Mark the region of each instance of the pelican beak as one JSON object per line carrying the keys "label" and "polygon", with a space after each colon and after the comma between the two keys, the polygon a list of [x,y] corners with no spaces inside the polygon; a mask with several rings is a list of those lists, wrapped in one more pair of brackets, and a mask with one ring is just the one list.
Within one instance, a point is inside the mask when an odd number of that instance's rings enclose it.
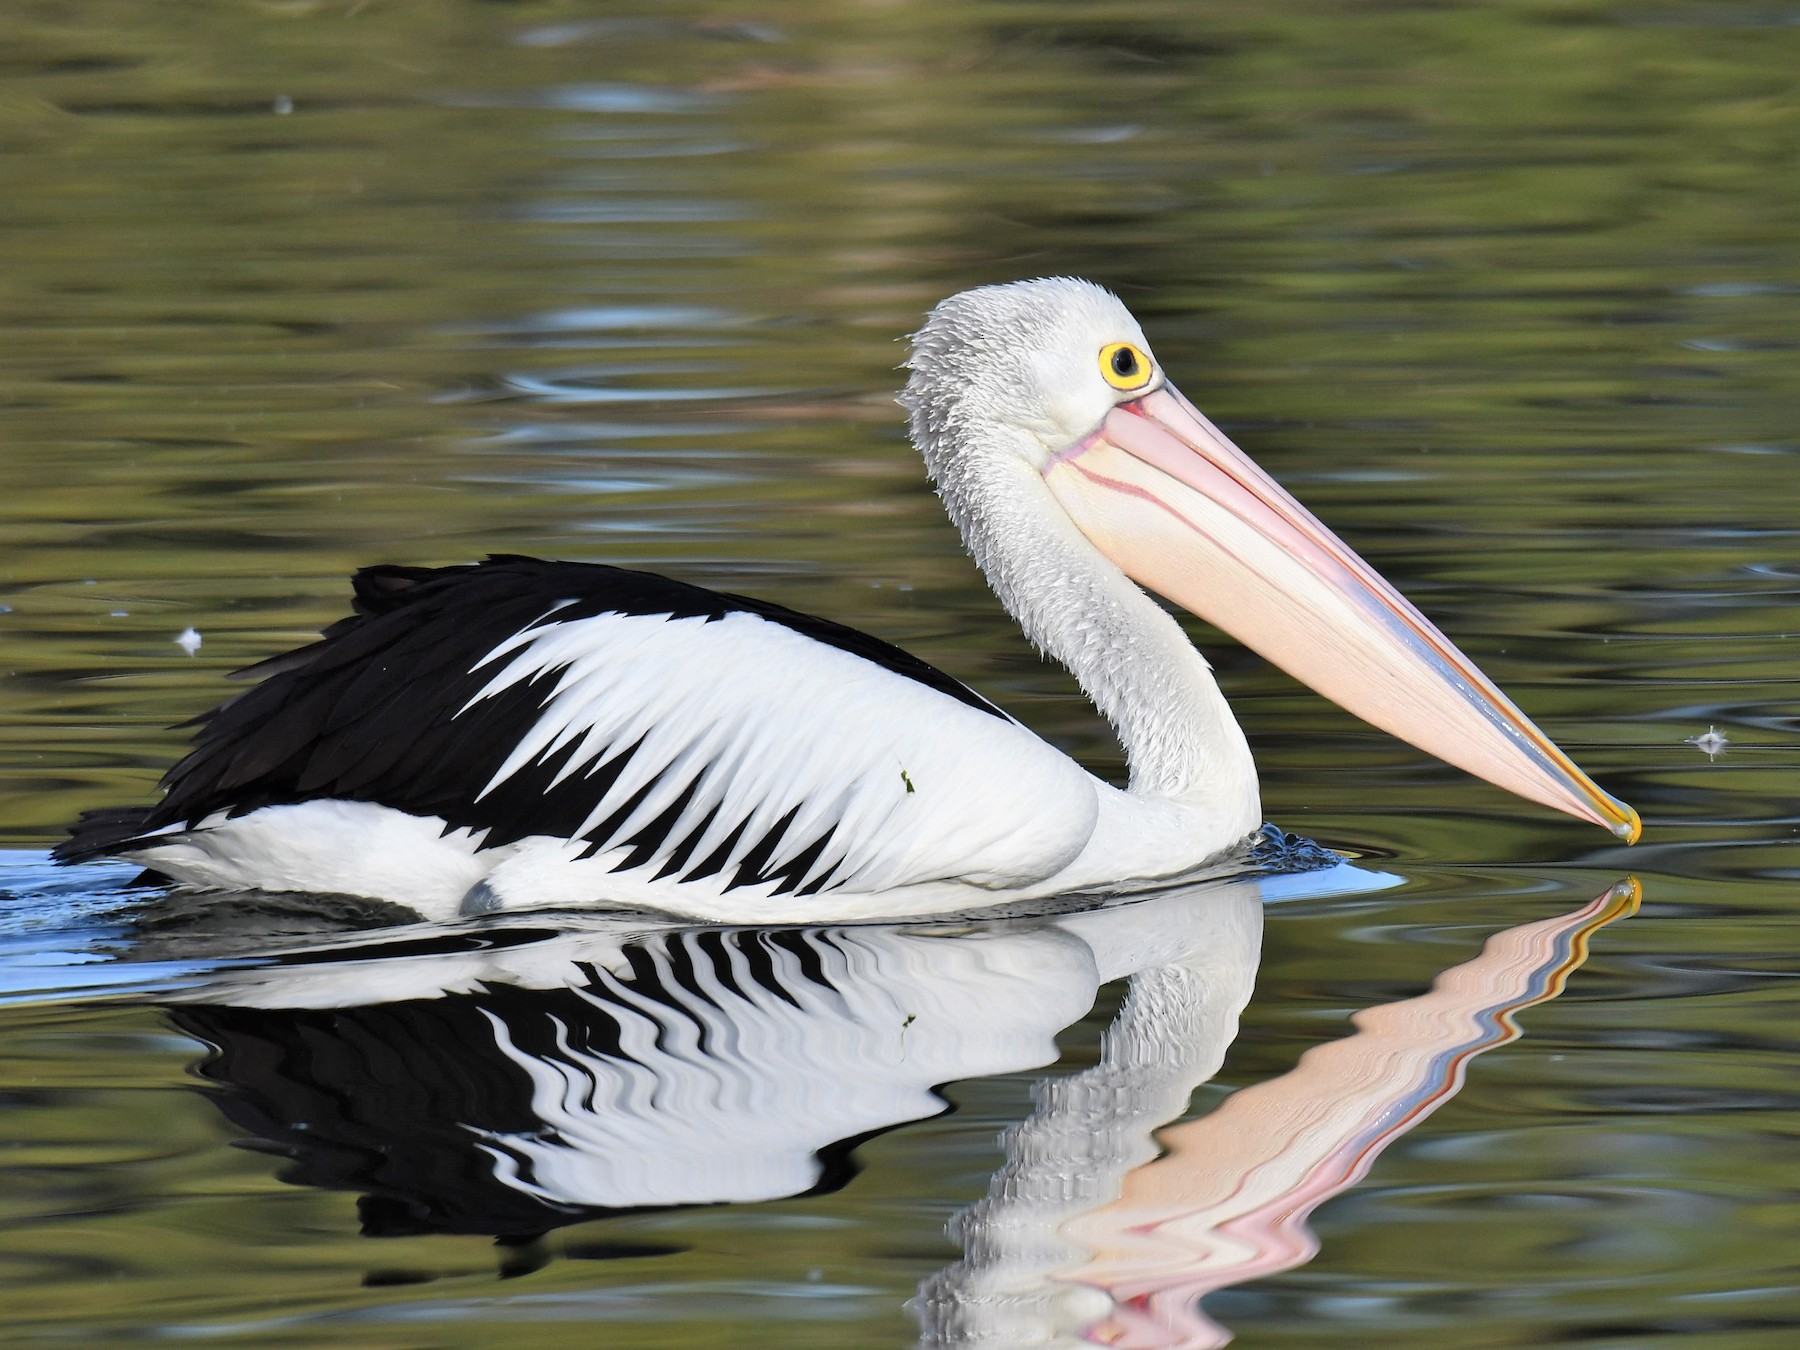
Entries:
{"label": "pelican beak", "polygon": [[1054,459],[1044,473],[1047,484],[1080,529],[1132,579],[1199,615],[1354,714],[1429,753],[1525,798],[1601,825],[1630,844],[1642,828],[1635,810],[1601,790],[1426,618],[1174,389],[1165,384],[1112,410],[1092,435]]}

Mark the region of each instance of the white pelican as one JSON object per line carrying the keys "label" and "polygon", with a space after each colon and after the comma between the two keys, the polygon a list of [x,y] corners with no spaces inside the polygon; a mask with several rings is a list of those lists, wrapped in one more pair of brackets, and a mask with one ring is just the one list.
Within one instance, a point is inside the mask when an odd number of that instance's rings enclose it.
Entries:
{"label": "white pelican", "polygon": [[978,694],[915,658],[862,633],[763,602],[612,567],[505,557],[440,570],[374,566],[356,577],[356,611],[315,643],[261,664],[262,683],[205,716],[193,750],[167,773],[160,804],[88,813],[58,858],[125,857],[182,888],[342,893],[395,902],[433,918],[531,906],[624,905],[719,922],[874,918],[957,911],[1032,897],[1133,888],[1190,875],[1259,828],[1260,798],[1250,750],[1203,658],[1140,584],[1184,606],[1364,719],[1514,793],[1637,838],[1637,814],[1596,786],[1435,627],[1176,392],[1126,307],[1094,284],[1061,278],[979,288],[944,300],[914,337],[904,395],[913,440],[970,552],[1031,640],[1068,667],[1120,736],[1130,763],[1126,790],[1089,774]]}

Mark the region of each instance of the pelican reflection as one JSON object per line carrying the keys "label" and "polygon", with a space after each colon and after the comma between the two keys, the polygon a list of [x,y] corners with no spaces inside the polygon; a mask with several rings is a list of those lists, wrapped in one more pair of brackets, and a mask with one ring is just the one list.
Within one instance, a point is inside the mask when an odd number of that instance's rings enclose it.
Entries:
{"label": "pelican reflection", "polygon": [[1209,1115],[1166,1129],[1220,1066],[1255,982],[1265,899],[1285,894],[1340,894],[1392,881],[1346,866],[1300,876],[1237,878],[1077,913],[961,923],[772,928],[668,927],[621,915],[578,915],[574,928],[491,920],[450,930],[334,940],[214,972],[170,1007],[177,1024],[215,1048],[201,1069],[222,1112],[293,1160],[285,1180],[357,1193],[365,1233],[484,1233],[512,1242],[625,1210],[767,1200],[834,1189],[852,1176],[851,1151],[872,1134],[945,1111],[943,1084],[1055,1064],[1058,1033],[1087,1014],[1104,984],[1130,981],[1095,1067],[1040,1083],[1034,1113],[1005,1133],[1006,1160],[986,1195],[952,1226],[964,1256],[924,1284],[914,1302],[924,1344],[1206,1346],[1230,1339],[1197,1310],[1201,1294],[1308,1260],[1316,1246],[1304,1223],[1312,1207],[1360,1178],[1379,1151],[1456,1091],[1467,1058],[1514,1035],[1510,1011],[1553,996],[1584,955],[1586,935],[1636,901],[1624,884],[1571,914],[1509,930],[1418,998],[1359,1013],[1355,1035],[1311,1051],[1290,1074],[1238,1091]]}

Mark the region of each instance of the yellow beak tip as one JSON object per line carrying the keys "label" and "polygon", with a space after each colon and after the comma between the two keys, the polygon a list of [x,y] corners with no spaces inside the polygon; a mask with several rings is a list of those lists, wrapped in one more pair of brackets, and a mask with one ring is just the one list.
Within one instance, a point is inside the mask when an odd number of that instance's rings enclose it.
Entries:
{"label": "yellow beak tip", "polygon": [[1635,809],[1623,803],[1617,803],[1620,818],[1611,827],[1612,832],[1627,845],[1633,845],[1640,839],[1642,831],[1641,819]]}
{"label": "yellow beak tip", "polygon": [[1642,886],[1639,880],[1634,876],[1623,879],[1614,885],[1608,894],[1613,916],[1620,917],[1636,913],[1642,901]]}

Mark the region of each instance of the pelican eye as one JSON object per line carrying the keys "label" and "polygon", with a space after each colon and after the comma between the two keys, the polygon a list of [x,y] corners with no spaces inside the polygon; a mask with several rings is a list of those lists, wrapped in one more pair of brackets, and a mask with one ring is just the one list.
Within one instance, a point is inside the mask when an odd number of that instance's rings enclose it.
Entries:
{"label": "pelican eye", "polygon": [[1109,386],[1122,391],[1137,391],[1148,385],[1154,373],[1154,367],[1148,355],[1131,343],[1112,343],[1103,347],[1099,354],[1101,373]]}

